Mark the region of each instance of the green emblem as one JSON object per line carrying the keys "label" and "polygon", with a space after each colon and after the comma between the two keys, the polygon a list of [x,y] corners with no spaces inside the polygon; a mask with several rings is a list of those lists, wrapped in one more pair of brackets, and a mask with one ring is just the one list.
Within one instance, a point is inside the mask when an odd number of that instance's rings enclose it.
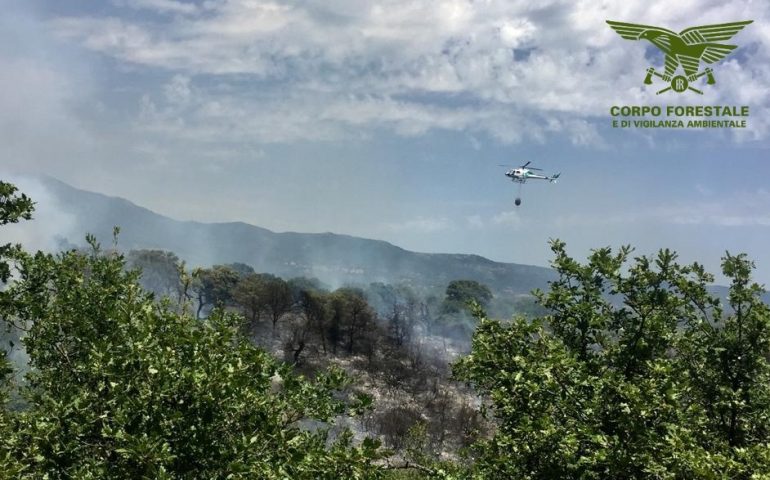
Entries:
{"label": "green emblem", "polygon": [[[716,83],[711,68],[707,67],[703,70],[699,71],[701,61],[710,64],[720,61],[733,51],[738,46],[720,43],[730,39],[752,21],[744,21],[687,28],[678,33],[659,27],[606,20],[608,24],[626,40],[647,40],[661,50],[665,55],[665,69],[663,74],[650,67],[648,68],[644,83],[650,86],[653,82],[653,75],[670,84],[656,93],[660,94],[671,90],[680,93],[690,90],[702,95],[702,90],[693,87],[692,83],[703,76],[707,76],[707,84],[712,85]],[[674,75],[681,64],[685,76]]]}

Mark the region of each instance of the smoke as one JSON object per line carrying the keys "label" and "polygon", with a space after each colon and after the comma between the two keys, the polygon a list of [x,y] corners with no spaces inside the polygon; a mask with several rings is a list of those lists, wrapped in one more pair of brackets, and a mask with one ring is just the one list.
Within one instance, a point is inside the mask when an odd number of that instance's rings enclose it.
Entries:
{"label": "smoke", "polygon": [[[72,233],[75,220],[74,216],[63,211],[58,205],[56,198],[39,179],[29,176],[0,172],[0,180],[14,184],[18,188],[20,193],[24,193],[35,202],[35,208],[32,220],[23,220],[15,224],[10,224],[0,227],[0,246],[9,243],[22,245],[26,251],[36,251],[40,250],[50,252],[59,250],[65,238]],[[23,332],[16,328],[12,327],[8,330],[6,324],[0,323],[0,354],[4,353],[11,364],[18,384],[23,381],[24,376],[29,369],[29,357],[22,343]]]}
{"label": "smoke", "polygon": [[19,243],[28,251],[37,251],[54,252],[60,250],[71,241],[77,237],[76,222],[75,216],[61,207],[58,199],[44,184],[40,179],[31,176],[5,173],[0,172],[0,178],[17,186],[20,192],[25,194],[35,202],[35,207],[32,220],[7,225],[0,228],[0,244],[13,243]]}
{"label": "smoke", "polygon": [[[75,215],[62,208],[60,200],[41,178],[28,175],[0,171],[0,180],[14,184],[19,189],[19,193],[24,193],[35,202],[32,220],[22,220],[18,223],[0,227],[0,246],[7,243],[20,244],[28,252],[41,251],[53,253],[74,246],[70,243],[73,239],[79,240],[81,235],[78,229]],[[16,328],[6,329],[6,325],[0,322],[0,355],[5,351],[6,358],[11,362],[17,386],[23,384],[25,375],[29,370],[29,356],[23,345],[23,332]]]}

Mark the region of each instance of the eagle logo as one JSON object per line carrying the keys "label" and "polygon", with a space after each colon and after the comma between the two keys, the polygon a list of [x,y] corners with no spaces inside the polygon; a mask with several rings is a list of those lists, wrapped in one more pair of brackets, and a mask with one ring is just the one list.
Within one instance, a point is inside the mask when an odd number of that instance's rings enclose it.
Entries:
{"label": "eagle logo", "polygon": [[[664,73],[660,73],[652,67],[648,68],[644,83],[650,86],[653,82],[653,75],[670,84],[656,93],[660,94],[672,90],[679,93],[689,90],[699,94],[704,93],[700,90],[690,85],[703,76],[707,76],[707,84],[712,85],[716,84],[711,67],[707,67],[703,70],[699,71],[701,61],[710,64],[720,61],[732,52],[738,46],[721,43],[730,39],[753,20],[693,27],[685,29],[678,33],[659,27],[606,20],[608,24],[623,38],[629,40],[648,40],[665,54],[665,66]],[[681,64],[685,75],[674,75]]]}

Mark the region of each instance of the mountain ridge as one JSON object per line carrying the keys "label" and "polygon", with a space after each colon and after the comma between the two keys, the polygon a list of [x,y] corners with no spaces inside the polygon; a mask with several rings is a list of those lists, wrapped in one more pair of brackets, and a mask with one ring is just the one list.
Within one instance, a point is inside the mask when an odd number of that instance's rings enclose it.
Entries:
{"label": "mountain ridge", "polygon": [[432,289],[445,287],[448,282],[457,279],[475,280],[486,284],[495,291],[525,295],[536,289],[545,289],[556,273],[549,268],[513,263],[499,262],[474,254],[414,252],[386,241],[330,232],[317,233],[277,232],[241,221],[207,223],[191,220],[179,220],[160,214],[120,197],[79,189],[50,176],[34,176],[50,195],[55,208],[74,219],[67,241],[78,243],[89,232],[103,243],[112,241],[113,226],[121,227],[117,246],[124,250],[148,248],[170,250],[192,265],[208,266],[214,264],[239,262],[249,264],[256,270],[286,277],[299,276],[316,277],[330,285],[363,284],[379,281],[386,283],[404,283]]}

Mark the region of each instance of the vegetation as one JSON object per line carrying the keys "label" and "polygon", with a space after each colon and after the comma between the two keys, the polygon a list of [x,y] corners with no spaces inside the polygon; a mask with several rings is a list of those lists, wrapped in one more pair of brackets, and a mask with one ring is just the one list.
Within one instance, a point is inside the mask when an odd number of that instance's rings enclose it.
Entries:
{"label": "vegetation", "polygon": [[139,283],[146,291],[154,293],[158,298],[167,297],[174,299],[179,303],[183,302],[184,286],[181,279],[184,272],[184,265],[175,253],[159,250],[137,250],[129,252],[126,261],[128,266],[140,272]]}
{"label": "vegetation", "polygon": [[[664,249],[654,257],[631,257],[631,248],[595,250],[584,265],[568,256],[563,242],[553,241],[555,279],[534,308],[517,297],[501,299],[482,284],[468,280],[450,281],[442,295],[402,285],[375,284],[333,290],[313,279],[296,278],[287,281],[239,263],[189,270],[174,253],[149,250],[130,252],[125,258],[113,249],[103,251],[91,236],[88,250],[32,254],[15,245],[0,246],[0,320],[15,333],[5,340],[21,341],[30,361],[24,376],[0,358],[0,478],[80,478],[503,479],[598,478],[770,479],[770,310],[760,299],[763,290],[751,280],[752,264],[744,255],[726,255],[721,266],[731,284],[726,306],[708,292],[714,278],[699,265],[679,265],[675,254]],[[0,182],[0,226],[31,217],[33,203],[10,185]],[[522,307],[512,321],[490,320],[483,311],[505,304]],[[471,346],[465,352],[462,338],[474,330]]]}
{"label": "vegetation", "polygon": [[508,325],[482,318],[473,340],[472,354],[455,365],[456,376],[472,383],[487,396],[498,427],[494,437],[474,446],[476,461],[473,473],[483,478],[747,478],[770,478],[770,446],[767,439],[770,427],[770,311],[759,299],[761,288],[750,280],[752,265],[743,255],[724,257],[723,272],[731,281],[728,312],[724,315],[718,300],[708,295],[706,287],[714,279],[697,264],[686,266],[676,264],[676,255],[664,249],[654,258],[638,257],[628,266],[629,247],[614,254],[607,248],[596,250],[584,266],[567,256],[563,242],[553,242],[554,265],[560,276],[540,299],[551,314],[531,322],[519,319]]}
{"label": "vegetation", "polygon": [[[0,227],[12,223],[17,223],[19,220],[31,218],[33,209],[33,201],[23,193],[18,193],[18,189],[12,184],[0,181]],[[21,250],[21,246],[10,244],[0,245],[0,279],[3,283],[7,281],[11,272],[8,260]]]}
{"label": "vegetation", "polygon": [[[366,440],[354,446],[349,432],[332,437],[324,423],[362,405],[362,401],[342,394],[348,380],[337,368],[318,374],[312,382],[296,374],[239,334],[240,318],[217,308],[203,321],[168,308],[168,302],[157,303],[137,285],[138,272],[127,272],[122,255],[101,252],[93,240],[91,253],[72,251],[56,255],[28,254],[16,248],[11,259],[18,278],[2,292],[2,318],[25,331],[24,342],[32,369],[21,392],[27,404],[20,412],[4,408],[0,428],[0,472],[7,478],[281,478],[377,478],[380,470],[373,463],[379,455],[376,441]],[[22,197],[11,208],[29,208]]]}
{"label": "vegetation", "polygon": [[485,309],[493,297],[492,293],[488,287],[476,281],[470,280],[456,280],[449,283],[446,289],[446,297],[442,305],[442,309],[444,313],[456,313],[465,309],[469,302],[475,302]]}

